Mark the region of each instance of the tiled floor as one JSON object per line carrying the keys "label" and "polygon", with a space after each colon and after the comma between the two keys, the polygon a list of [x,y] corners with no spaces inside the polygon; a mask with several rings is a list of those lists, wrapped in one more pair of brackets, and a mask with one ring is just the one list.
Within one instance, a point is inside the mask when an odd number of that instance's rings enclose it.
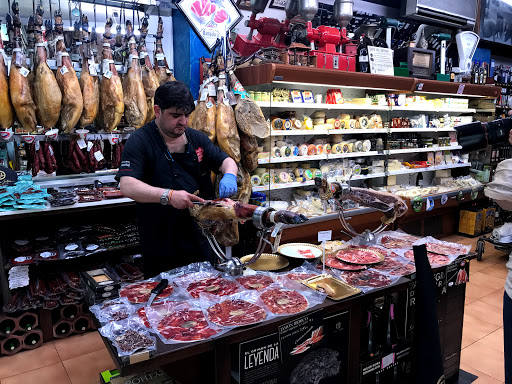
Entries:
{"label": "tiled floor", "polygon": [[[486,251],[482,262],[472,261],[470,268],[470,281],[467,286],[466,301],[462,346],[461,368],[478,376],[474,384],[504,384],[504,376],[502,312],[503,288],[507,272],[505,265],[509,256],[495,250],[490,244],[486,244]],[[23,352],[10,357],[1,357],[0,362],[0,384],[51,383],[94,384],[99,383],[99,373],[108,369],[114,369],[115,365],[97,332],[92,332],[48,343],[35,350]],[[473,245],[473,251],[477,240],[457,236],[451,236],[445,240]]]}

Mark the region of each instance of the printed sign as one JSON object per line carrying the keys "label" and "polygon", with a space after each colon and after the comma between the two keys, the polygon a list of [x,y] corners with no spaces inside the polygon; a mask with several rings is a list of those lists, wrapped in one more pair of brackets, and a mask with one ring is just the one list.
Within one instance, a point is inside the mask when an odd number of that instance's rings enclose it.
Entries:
{"label": "printed sign", "polygon": [[370,63],[370,69],[371,73],[378,74],[394,76],[393,55],[393,50],[391,49],[371,46],[368,46],[369,57]]}
{"label": "printed sign", "polygon": [[279,370],[280,351],[279,350],[279,340],[277,332],[259,338],[244,342],[239,344],[239,352],[240,384],[276,383]]}
{"label": "printed sign", "polygon": [[225,37],[227,32],[234,28],[242,18],[242,14],[232,0],[182,0],[175,4],[184,15],[189,23],[203,42],[210,52],[219,38]]}
{"label": "printed sign", "polygon": [[327,230],[323,231],[319,231],[318,234],[318,242],[329,241],[331,240],[332,236],[332,230]]}

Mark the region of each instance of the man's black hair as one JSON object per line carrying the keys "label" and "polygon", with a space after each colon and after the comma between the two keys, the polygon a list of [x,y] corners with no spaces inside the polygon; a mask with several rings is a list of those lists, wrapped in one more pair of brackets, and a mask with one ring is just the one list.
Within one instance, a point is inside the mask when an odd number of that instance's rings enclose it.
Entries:
{"label": "man's black hair", "polygon": [[159,106],[162,111],[169,108],[175,108],[179,111],[189,115],[195,108],[194,99],[189,89],[186,84],[180,81],[169,81],[159,86],[155,93],[154,104]]}

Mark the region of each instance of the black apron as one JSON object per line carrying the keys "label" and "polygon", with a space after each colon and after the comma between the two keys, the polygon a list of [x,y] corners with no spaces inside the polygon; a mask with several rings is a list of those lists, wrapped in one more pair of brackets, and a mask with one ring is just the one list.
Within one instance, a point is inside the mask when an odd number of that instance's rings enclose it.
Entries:
{"label": "black apron", "polygon": [[[138,204],[138,209],[144,210],[139,227],[144,258],[144,270],[146,278],[152,277],[164,271],[186,265],[193,262],[206,261],[213,262],[213,253],[207,240],[202,234],[200,229],[191,216],[188,209],[179,210],[171,206],[163,206],[159,204]],[[214,190],[210,177],[210,172],[206,166],[202,166],[196,153],[196,146],[187,135],[188,142],[184,153],[175,153],[171,154],[166,151],[166,156],[173,175],[180,175],[174,178],[169,188],[176,190],[184,190],[192,194],[199,189],[199,196],[205,199],[214,199]],[[164,143],[162,137],[162,150],[164,150]]]}

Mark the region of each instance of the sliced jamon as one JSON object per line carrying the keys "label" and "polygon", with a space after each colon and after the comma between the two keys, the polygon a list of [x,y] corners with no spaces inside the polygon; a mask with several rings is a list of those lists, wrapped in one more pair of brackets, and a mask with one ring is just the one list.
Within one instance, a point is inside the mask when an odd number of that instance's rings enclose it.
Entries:
{"label": "sliced jamon", "polygon": [[143,322],[144,324],[147,328],[151,328],[151,326],[149,322],[145,311],[145,307],[141,307],[137,312],[138,315]]}
{"label": "sliced jamon", "polygon": [[375,271],[367,270],[369,271],[353,272],[346,272],[342,275],[348,284],[363,287],[370,287],[374,288],[387,286],[391,284],[391,279],[385,275]]}
{"label": "sliced jamon", "polygon": [[389,272],[389,274],[396,276],[405,276],[413,273],[416,271],[415,266],[413,263],[411,263],[407,264],[402,266]]}
{"label": "sliced jamon", "polygon": [[218,277],[212,278],[206,278],[190,284],[187,288],[187,290],[193,298],[198,298],[200,293],[204,292],[220,296],[229,295],[238,292],[239,288],[236,283],[230,280],[225,279]]}
{"label": "sliced jamon", "polygon": [[265,311],[262,307],[244,300],[234,299],[236,300],[227,300],[221,303],[215,304],[207,309],[207,316],[210,321],[220,326],[241,326],[258,323],[265,319],[267,316]]}
{"label": "sliced jamon", "polygon": [[438,254],[442,255],[451,256],[458,256],[466,254],[467,252],[465,247],[461,245],[453,243],[426,243],[427,251]]}
{"label": "sliced jamon", "polygon": [[[431,266],[436,266],[436,267],[450,264],[450,258],[444,255],[437,254],[429,252],[427,252],[427,256],[429,260]],[[405,257],[410,260],[414,260],[414,254],[412,250],[408,250],[410,251],[405,252],[404,257]]]}
{"label": "sliced jamon", "polygon": [[169,340],[181,341],[186,342],[204,340],[217,334],[218,332],[210,327],[201,310],[183,309],[181,310],[174,311],[162,318],[157,327],[157,331],[165,338]]}
{"label": "sliced jamon", "polygon": [[392,270],[400,267],[404,264],[398,260],[397,259],[398,255],[393,252],[391,252],[384,260],[383,262],[373,265],[372,268],[379,270]]}
{"label": "sliced jamon", "polygon": [[349,247],[349,248],[337,251],[336,258],[347,263],[358,264],[372,264],[380,262],[382,260],[382,256],[383,255],[372,249],[367,249],[360,247]]}
{"label": "sliced jamon", "polygon": [[117,347],[120,351],[127,352],[134,351],[141,348],[145,348],[153,345],[156,343],[152,339],[142,333],[137,332],[133,330],[128,330],[121,335],[116,337],[115,340]]}
{"label": "sliced jamon", "polygon": [[325,262],[326,266],[337,269],[341,270],[350,271],[358,271],[363,270],[367,268],[365,265],[349,264],[337,259],[334,257],[328,257]]}
{"label": "sliced jamon", "polygon": [[[144,303],[148,301],[151,294],[151,290],[157,286],[159,282],[143,282],[139,283],[132,284],[123,288],[119,292],[120,297],[125,297],[132,303]],[[160,300],[172,294],[173,290],[173,285],[168,285],[160,294],[156,296],[155,301]]]}
{"label": "sliced jamon", "polygon": [[307,299],[301,294],[295,291],[280,289],[271,289],[261,293],[261,298],[270,311],[275,314],[292,314],[301,312],[307,309],[308,305]]}
{"label": "sliced jamon", "polygon": [[312,277],[317,276],[317,274],[313,273],[289,273],[285,276],[291,280],[300,282],[300,281],[308,279]]}
{"label": "sliced jamon", "polygon": [[269,276],[263,275],[254,275],[250,276],[242,276],[236,279],[238,283],[247,289],[254,290],[259,290],[264,288],[272,284],[273,280]]}
{"label": "sliced jamon", "polygon": [[398,237],[392,236],[386,235],[388,236],[383,236],[380,240],[381,245],[389,249],[400,249],[411,248],[413,244],[417,239],[417,238],[411,236],[403,237]]}

